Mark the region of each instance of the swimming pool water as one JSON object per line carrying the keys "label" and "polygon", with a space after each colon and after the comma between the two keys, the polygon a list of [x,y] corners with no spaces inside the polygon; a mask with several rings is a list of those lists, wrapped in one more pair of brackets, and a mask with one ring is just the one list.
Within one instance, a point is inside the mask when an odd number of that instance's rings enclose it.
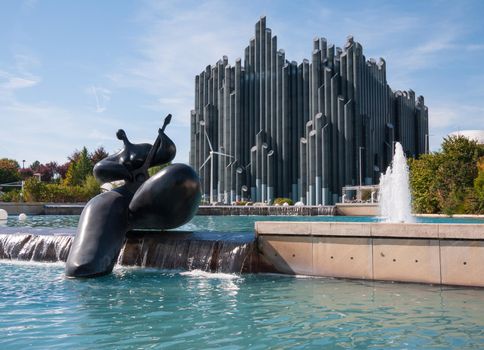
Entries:
{"label": "swimming pool water", "polygon": [[[360,216],[195,216],[190,222],[176,229],[182,231],[207,231],[230,232],[245,232],[254,230],[254,225],[256,221],[315,221],[326,222],[330,221],[335,222],[378,222],[380,218],[368,216],[364,217]],[[38,228],[43,227],[76,229],[79,220],[79,216],[71,215],[39,215],[35,216],[29,216],[25,221],[21,221],[15,216],[9,216],[8,220],[0,223],[0,227],[23,227]],[[417,217],[415,221],[425,223],[476,223],[484,224],[484,219],[462,218],[451,218],[441,217],[437,218],[421,217]]]}
{"label": "swimming pool water", "polygon": [[114,274],[96,279],[70,280],[63,277],[63,266],[59,264],[29,264],[1,261],[0,266],[0,349],[127,349],[146,348],[189,349],[222,348],[227,349],[348,348],[365,349],[370,347],[381,348],[484,348],[484,290],[477,289],[310,278],[299,278],[275,275],[243,275],[209,274],[197,271],[185,272],[116,268]]}

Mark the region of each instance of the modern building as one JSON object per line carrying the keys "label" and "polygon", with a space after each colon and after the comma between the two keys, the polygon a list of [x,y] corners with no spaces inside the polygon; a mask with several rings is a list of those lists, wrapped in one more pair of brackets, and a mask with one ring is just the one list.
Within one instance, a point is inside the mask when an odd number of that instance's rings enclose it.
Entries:
{"label": "modern building", "polygon": [[331,204],[341,200],[341,188],[346,185],[370,185],[378,182],[379,176],[391,162],[393,145],[396,140],[402,144],[408,156],[416,156],[428,150],[428,111],[422,96],[416,97],[413,91],[393,91],[386,81],[386,64],[384,60],[365,59],[361,45],[350,36],[343,48],[336,47],[323,38],[314,38],[311,58],[300,63],[286,59],[285,51],[277,48],[277,38],[266,25],[266,18],[262,17],[255,25],[255,35],[245,49],[243,62],[239,57],[231,66],[226,56],[213,65],[207,66],[195,79],[195,107],[191,114],[191,139],[190,164],[200,172],[205,199],[228,203],[241,199],[269,202],[278,197],[288,197],[309,205]]}

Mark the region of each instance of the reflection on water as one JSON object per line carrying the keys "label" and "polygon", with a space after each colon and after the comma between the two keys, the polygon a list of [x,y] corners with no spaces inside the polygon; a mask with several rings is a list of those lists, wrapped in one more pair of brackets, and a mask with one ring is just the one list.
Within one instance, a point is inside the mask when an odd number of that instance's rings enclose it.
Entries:
{"label": "reflection on water", "polygon": [[39,265],[1,263],[0,280],[0,349],[29,348],[33,349],[98,348],[147,348],[151,346],[190,349],[227,347],[256,348],[292,348],[297,347],[362,348],[374,347],[419,348],[430,347],[447,348],[484,347],[484,315],[484,290],[327,279],[285,277],[278,275],[251,275],[209,274],[197,271],[185,272],[116,268],[115,274],[92,280],[70,280],[63,278],[61,266],[47,264]]}
{"label": "reflection on water", "polygon": [[[327,216],[195,216],[190,222],[176,229],[182,231],[202,231],[235,232],[253,231],[255,221],[317,221],[326,222],[330,221],[335,222],[377,222],[381,219],[375,217]],[[28,216],[25,221],[19,221],[17,217],[10,216],[7,221],[0,222],[0,227],[18,227],[39,228],[43,227],[61,229],[65,228],[70,229],[74,229],[77,227],[79,216],[71,215],[57,215],[41,216]],[[424,218],[418,217],[415,221],[425,223],[479,223],[484,224],[484,219],[456,218]]]}

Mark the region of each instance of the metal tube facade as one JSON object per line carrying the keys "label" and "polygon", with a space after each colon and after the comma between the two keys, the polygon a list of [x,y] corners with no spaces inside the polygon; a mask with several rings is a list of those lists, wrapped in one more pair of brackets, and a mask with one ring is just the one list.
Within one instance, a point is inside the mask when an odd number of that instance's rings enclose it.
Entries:
{"label": "metal tube facade", "polygon": [[[277,48],[277,39],[266,26],[266,18],[262,17],[255,25],[255,35],[244,50],[243,61],[239,59],[231,66],[226,55],[213,66],[207,66],[195,79],[195,106],[190,115],[190,163],[197,171],[210,153],[205,131],[215,151],[226,154],[213,157],[214,168],[213,191],[221,202],[229,203],[248,194],[250,200],[270,202],[278,197],[291,197],[306,204],[332,204],[340,199],[343,186],[359,184],[359,173],[363,177],[362,182],[368,184],[378,181],[378,171],[384,171],[391,161],[393,141],[399,141],[409,156],[417,156],[428,151],[428,110],[421,95],[417,97],[413,91],[392,91],[386,80],[386,61],[366,59],[361,45],[350,36],[342,49],[330,44],[323,38],[315,38],[312,44],[313,50],[309,61],[305,59],[298,65],[296,61],[287,62],[285,52]],[[201,172],[203,199],[208,199],[210,192],[210,167],[205,167]],[[240,190],[244,185],[249,189],[244,195]]]}

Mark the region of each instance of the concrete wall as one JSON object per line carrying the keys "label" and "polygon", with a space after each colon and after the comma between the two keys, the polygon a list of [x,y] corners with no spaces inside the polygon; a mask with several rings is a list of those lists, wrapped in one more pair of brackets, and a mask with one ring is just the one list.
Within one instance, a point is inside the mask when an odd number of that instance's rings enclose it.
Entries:
{"label": "concrete wall", "polygon": [[352,204],[354,203],[348,204],[338,203],[334,206],[336,206],[336,215],[349,216],[375,216],[379,215],[379,204],[359,203]]}
{"label": "concrete wall", "polygon": [[73,203],[71,204],[67,203],[63,204],[49,203],[18,203],[0,202],[0,209],[6,210],[9,215],[18,215],[22,213],[29,215],[80,215],[85,205],[84,203]]}
{"label": "concrete wall", "polygon": [[366,223],[278,222],[256,222],[256,229],[260,257],[263,265],[281,273],[374,280],[384,280],[484,287],[484,224],[400,224]]}

